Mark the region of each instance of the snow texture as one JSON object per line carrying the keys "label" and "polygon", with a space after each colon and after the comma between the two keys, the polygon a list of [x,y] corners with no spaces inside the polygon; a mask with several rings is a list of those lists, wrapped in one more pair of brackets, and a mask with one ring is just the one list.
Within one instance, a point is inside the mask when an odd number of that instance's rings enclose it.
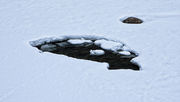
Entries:
{"label": "snow texture", "polygon": [[[180,5],[180,0],[0,0],[0,47],[0,102],[83,102],[164,102],[180,102],[180,54],[179,56],[180,48],[180,28],[179,30],[180,22]],[[129,46],[139,53],[139,57],[132,59],[140,63],[142,71],[122,70],[110,71],[106,69],[107,64],[103,64],[90,61],[73,59],[65,56],[61,56],[49,53],[37,53],[37,50],[30,46],[28,42],[34,38],[41,37],[70,35],[72,36],[78,34],[83,35],[100,36],[124,42]],[[142,24],[138,25],[123,24],[120,20],[126,16],[131,16],[140,18],[144,21]],[[44,43],[44,41],[40,42],[36,43],[30,43],[34,46]]]}

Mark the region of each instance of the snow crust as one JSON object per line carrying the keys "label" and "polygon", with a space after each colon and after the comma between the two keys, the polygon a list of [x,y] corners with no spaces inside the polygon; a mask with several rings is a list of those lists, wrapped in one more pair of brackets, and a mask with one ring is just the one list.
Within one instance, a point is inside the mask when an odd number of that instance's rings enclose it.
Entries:
{"label": "snow crust", "polygon": [[[35,47],[36,46],[42,45],[47,43],[56,42],[60,41],[67,40],[72,43],[80,43],[87,42],[91,42],[90,39],[98,40],[101,39],[108,40],[105,38],[100,36],[92,35],[68,35],[70,36],[65,35],[67,36],[63,36],[49,37],[45,37],[40,39],[34,40],[33,40],[29,42],[31,46]],[[69,39],[71,40],[68,40]]]}
{"label": "snow crust", "polygon": [[104,40],[96,40],[95,43],[96,45],[100,45],[101,47],[101,48],[114,51],[122,50],[122,49],[124,45],[124,44],[117,42],[113,41],[109,41],[102,39]]}
{"label": "snow crust", "polygon": [[39,39],[34,41],[30,41],[30,45],[35,47],[36,46],[42,45],[48,43],[60,41],[64,40],[66,38],[60,37],[45,37],[47,38]]}
{"label": "snow crust", "polygon": [[126,55],[130,55],[131,53],[127,51],[120,51],[119,54]]}
{"label": "snow crust", "polygon": [[90,55],[95,55],[99,56],[100,55],[104,55],[106,53],[102,50],[90,50]]}
{"label": "snow crust", "polygon": [[92,41],[91,40],[79,39],[71,39],[67,41],[72,44],[77,44],[88,43],[92,43]]}
{"label": "snow crust", "polygon": [[[129,51],[133,50],[131,49],[123,43],[119,41],[105,38],[104,37],[94,36],[87,36],[89,35],[85,36],[87,35],[82,36],[78,35],[80,36],[68,36],[54,37],[44,38],[43,40],[43,38],[32,41],[30,41],[31,46],[33,46],[33,47],[42,45],[47,44],[53,42],[58,42],[68,40],[67,42],[71,43],[72,44],[78,44],[89,43],[93,43],[98,46],[99,46],[103,49],[110,50],[116,52],[126,50],[124,51]],[[57,43],[58,45],[63,47],[64,46],[68,44],[65,41],[64,43],[60,42],[62,43]],[[95,40],[94,42],[91,40]]]}

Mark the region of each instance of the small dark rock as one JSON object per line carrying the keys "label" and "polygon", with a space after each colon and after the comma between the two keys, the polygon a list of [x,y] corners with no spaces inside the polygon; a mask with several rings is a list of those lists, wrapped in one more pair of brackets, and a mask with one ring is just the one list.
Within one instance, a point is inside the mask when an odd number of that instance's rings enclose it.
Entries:
{"label": "small dark rock", "polygon": [[129,17],[122,21],[123,23],[134,24],[139,24],[143,23],[143,20],[140,19],[135,17]]}

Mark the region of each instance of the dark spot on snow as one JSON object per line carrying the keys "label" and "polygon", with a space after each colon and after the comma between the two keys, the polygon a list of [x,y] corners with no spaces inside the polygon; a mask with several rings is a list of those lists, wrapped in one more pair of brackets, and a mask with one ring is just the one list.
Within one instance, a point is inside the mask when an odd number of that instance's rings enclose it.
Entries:
{"label": "dark spot on snow", "polygon": [[129,17],[127,18],[122,21],[123,23],[132,24],[139,24],[143,23],[143,20],[140,19],[135,17]]}
{"label": "dark spot on snow", "polygon": [[[40,50],[45,52],[49,52],[57,54],[60,54],[75,58],[80,59],[95,61],[100,62],[107,62],[109,65],[108,69],[111,70],[122,69],[126,69],[139,70],[140,68],[138,64],[132,61],[132,59],[138,56],[138,54],[131,50],[128,50],[129,54],[126,54],[118,53],[119,51],[123,51],[123,49],[119,49],[118,51],[114,51],[110,49],[105,49],[101,46],[97,44],[95,44],[95,41],[99,39],[91,38],[87,38],[85,37],[82,39],[89,40],[88,42],[78,43],[72,43],[67,40],[69,40],[75,39],[67,36],[66,39],[57,41],[51,41],[49,42],[45,41],[41,44],[34,45],[30,44],[35,47],[36,47]],[[101,53],[96,55],[97,54],[93,55],[91,53],[91,51],[100,51]],[[80,40],[83,38],[74,38]],[[32,41],[34,42],[38,43],[38,39],[37,41]],[[107,40],[108,41],[107,39],[102,38],[103,40]],[[102,53],[103,51],[105,53]],[[122,46],[124,46],[123,44]]]}

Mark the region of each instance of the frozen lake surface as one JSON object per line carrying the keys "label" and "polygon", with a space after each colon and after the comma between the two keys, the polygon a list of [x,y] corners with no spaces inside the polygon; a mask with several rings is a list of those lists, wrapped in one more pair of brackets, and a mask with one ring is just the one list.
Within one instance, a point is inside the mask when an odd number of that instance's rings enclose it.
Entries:
{"label": "frozen lake surface", "polygon": [[[136,1],[128,0],[91,0],[87,1],[83,0],[0,0],[0,47],[0,102],[73,102],[118,102],[122,101],[131,102],[179,102],[180,90],[180,54],[179,56],[180,48],[180,31],[179,27],[180,23],[180,13],[180,0],[140,0]],[[131,48],[139,53],[139,56],[133,60],[141,65],[141,71],[125,70],[107,70],[107,63],[99,63],[86,60],[81,60],[72,58],[62,55],[58,55],[50,53],[38,53],[38,50],[29,45],[29,41],[45,37],[58,36],[62,36],[65,35],[86,35],[99,36],[124,42]],[[130,16],[138,17],[144,21],[142,24],[134,25],[121,23],[121,20]],[[76,41],[69,41],[73,43],[81,43]]]}

